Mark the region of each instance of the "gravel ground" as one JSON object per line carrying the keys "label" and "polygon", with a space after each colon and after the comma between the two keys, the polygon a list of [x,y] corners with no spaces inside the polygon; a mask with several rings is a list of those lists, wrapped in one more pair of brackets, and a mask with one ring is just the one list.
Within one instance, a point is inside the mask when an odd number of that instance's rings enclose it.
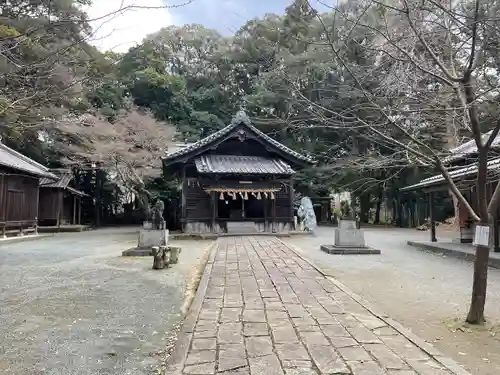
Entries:
{"label": "gravel ground", "polygon": [[155,372],[172,330],[180,321],[179,311],[183,301],[186,285],[210,242],[204,241],[183,241],[178,243],[183,249],[179,264],[167,270],[155,271],[151,269],[152,257],[121,257],[121,251],[136,245],[137,236],[132,229],[105,229],[91,232],[64,234],[27,242],[0,245],[0,373],[4,375],[20,375],[127,374],[140,375]]}
{"label": "gravel ground", "polygon": [[467,327],[462,324],[468,308],[472,283],[472,263],[417,250],[405,244],[407,240],[426,240],[430,234],[406,229],[365,229],[365,238],[368,245],[381,250],[382,255],[330,255],[320,251],[319,245],[333,243],[333,228],[318,228],[315,236],[293,237],[285,241],[297,246],[308,258],[314,261],[356,293],[362,296],[421,337],[432,343],[446,355],[455,359],[469,369],[473,374],[488,375],[498,375],[500,371],[500,343],[495,333],[500,337],[500,270],[490,268],[486,312],[488,323],[486,327],[478,328]]}

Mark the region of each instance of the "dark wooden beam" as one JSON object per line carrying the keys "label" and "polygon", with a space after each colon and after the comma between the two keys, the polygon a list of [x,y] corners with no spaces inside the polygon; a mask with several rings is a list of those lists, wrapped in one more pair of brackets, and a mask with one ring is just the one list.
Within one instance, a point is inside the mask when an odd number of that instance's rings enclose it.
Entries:
{"label": "dark wooden beam", "polygon": [[268,225],[269,227],[268,218],[268,199],[265,198],[264,194],[261,194],[261,198],[263,202],[264,212],[264,231],[268,231]]}
{"label": "dark wooden beam", "polygon": [[[3,212],[3,219],[7,224],[7,209],[8,203],[7,198],[8,200],[8,180],[6,176],[7,175],[2,174],[2,196],[3,194],[2,200],[3,208],[2,206]],[[5,226],[3,236],[5,237]]]}
{"label": "dark wooden beam", "polygon": [[402,205],[400,195],[399,197],[399,193],[397,197],[396,208],[397,212],[396,213],[396,217],[397,225],[400,227],[402,227]]}
{"label": "dark wooden beam", "polygon": [[270,231],[274,232],[276,228],[275,229],[276,217],[276,205],[277,193],[274,193],[274,199],[272,199],[272,222],[271,226],[272,230]]}
{"label": "dark wooden beam", "polygon": [[294,196],[293,183],[294,181],[293,176],[291,176],[289,182],[289,187],[290,205],[290,221],[292,226],[293,226],[294,218],[294,213],[293,204]]}
{"label": "dark wooden beam", "polygon": [[77,199],[75,195],[73,195],[73,215],[72,224],[75,225],[76,223],[76,212],[77,206],[76,201]]}
{"label": "dark wooden beam", "polygon": [[[38,222],[39,206],[40,192],[40,188],[38,185],[38,187],[36,190],[36,201],[35,205],[36,212],[35,233],[38,233]],[[38,183],[39,185],[39,181],[38,179]]]}
{"label": "dark wooden beam", "polygon": [[215,232],[216,219],[217,215],[217,193],[213,191],[211,192],[210,193],[211,197],[212,213],[212,221],[211,219],[212,232]]}
{"label": "dark wooden beam", "polygon": [[63,207],[63,193],[62,191],[58,191],[58,204],[57,223],[57,227],[60,227],[61,223],[61,214]]}
{"label": "dark wooden beam", "polygon": [[80,197],[78,200],[78,225],[81,225],[81,212],[82,208],[81,199]]}
{"label": "dark wooden beam", "polygon": [[494,236],[494,252],[500,252],[499,239],[499,230],[498,213],[494,218],[493,234]]}
{"label": "dark wooden beam", "polygon": [[182,168],[181,175],[182,186],[181,205],[181,216],[182,214],[181,221],[182,230],[183,232],[186,230],[187,208],[186,196],[187,190],[186,169],[186,165],[184,164]]}
{"label": "dark wooden beam", "polygon": [[428,197],[429,203],[429,207],[431,230],[431,242],[437,242],[436,233],[436,229],[434,213],[434,194],[430,193]]}

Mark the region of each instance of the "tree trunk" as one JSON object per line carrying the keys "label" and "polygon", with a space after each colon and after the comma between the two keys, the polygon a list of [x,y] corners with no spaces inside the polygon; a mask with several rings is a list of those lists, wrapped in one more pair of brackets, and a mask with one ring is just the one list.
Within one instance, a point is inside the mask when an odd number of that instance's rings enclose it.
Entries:
{"label": "tree trunk", "polygon": [[[469,312],[466,321],[471,324],[480,324],[484,323],[484,311],[486,298],[487,284],[487,278],[489,254],[489,246],[476,245],[476,258],[474,264],[473,284],[471,302]],[[479,225],[484,226],[490,226],[490,233],[493,229],[488,216],[487,187],[486,188],[487,166],[487,150],[481,149],[479,153],[478,164],[478,171],[476,188],[477,192],[477,204],[480,221]]]}
{"label": "tree trunk", "polygon": [[[446,149],[451,150],[458,146],[458,141],[457,137],[459,129],[456,128],[455,117],[453,116],[447,116],[445,120],[446,124]],[[449,193],[452,197],[454,212],[454,216],[452,226],[454,228],[460,228],[459,207],[459,201],[457,197],[453,193],[450,188]],[[451,109],[450,103],[446,103],[446,107],[447,111]]]}
{"label": "tree trunk", "polygon": [[460,212],[459,214],[460,207],[460,203],[457,197],[453,194],[451,190],[449,192],[452,198],[452,201],[454,209],[454,216],[452,224],[452,227],[459,230],[461,225],[460,220]]}
{"label": "tree trunk", "polygon": [[471,324],[480,324],[484,323],[484,309],[486,300],[487,280],[488,263],[490,247],[476,246],[476,258],[474,264],[473,288],[470,309],[466,321]]}

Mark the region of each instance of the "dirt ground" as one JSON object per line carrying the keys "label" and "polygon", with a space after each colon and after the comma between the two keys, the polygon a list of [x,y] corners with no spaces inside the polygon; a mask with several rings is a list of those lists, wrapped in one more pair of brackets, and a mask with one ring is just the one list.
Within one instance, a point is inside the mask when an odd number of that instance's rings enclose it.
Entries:
{"label": "dirt ground", "polygon": [[0,245],[0,371],[1,375],[18,375],[127,374],[140,375],[155,372],[162,358],[162,352],[174,333],[173,329],[179,322],[186,285],[210,242],[204,241],[182,241],[177,244],[183,248],[180,263],[166,270],[151,270],[151,257],[122,257],[120,252],[136,245],[137,235],[133,229],[109,229],[89,232],[58,235],[33,241]]}
{"label": "dirt ground", "polygon": [[[333,243],[333,228],[318,228],[315,236],[293,237],[285,241],[297,246],[304,255],[318,264],[325,270],[352,290],[366,299],[424,339],[433,344],[442,352],[465,366],[471,373],[481,375],[500,375],[500,270],[490,268],[486,309],[488,324],[483,327],[471,327],[463,324],[469,306],[472,283],[472,263],[465,261],[421,251],[407,245],[406,240],[428,240],[429,232],[419,232],[413,229],[397,229],[393,228],[381,229],[369,228],[365,229],[365,238],[368,245],[381,250],[382,255],[332,255],[321,252],[318,245]],[[451,234],[440,232],[442,237]]]}

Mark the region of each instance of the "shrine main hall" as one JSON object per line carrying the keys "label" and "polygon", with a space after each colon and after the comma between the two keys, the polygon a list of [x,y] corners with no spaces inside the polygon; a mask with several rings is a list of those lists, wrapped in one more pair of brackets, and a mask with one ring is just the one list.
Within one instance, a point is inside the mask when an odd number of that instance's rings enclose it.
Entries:
{"label": "shrine main hall", "polygon": [[229,125],[209,136],[166,155],[162,160],[165,176],[176,176],[180,182],[180,200],[179,215],[183,232],[196,234],[213,233],[267,232],[272,233],[286,232],[292,230],[294,219],[294,174],[298,169],[310,167],[313,163],[312,159],[289,148],[254,127],[244,112],[240,110]]}

